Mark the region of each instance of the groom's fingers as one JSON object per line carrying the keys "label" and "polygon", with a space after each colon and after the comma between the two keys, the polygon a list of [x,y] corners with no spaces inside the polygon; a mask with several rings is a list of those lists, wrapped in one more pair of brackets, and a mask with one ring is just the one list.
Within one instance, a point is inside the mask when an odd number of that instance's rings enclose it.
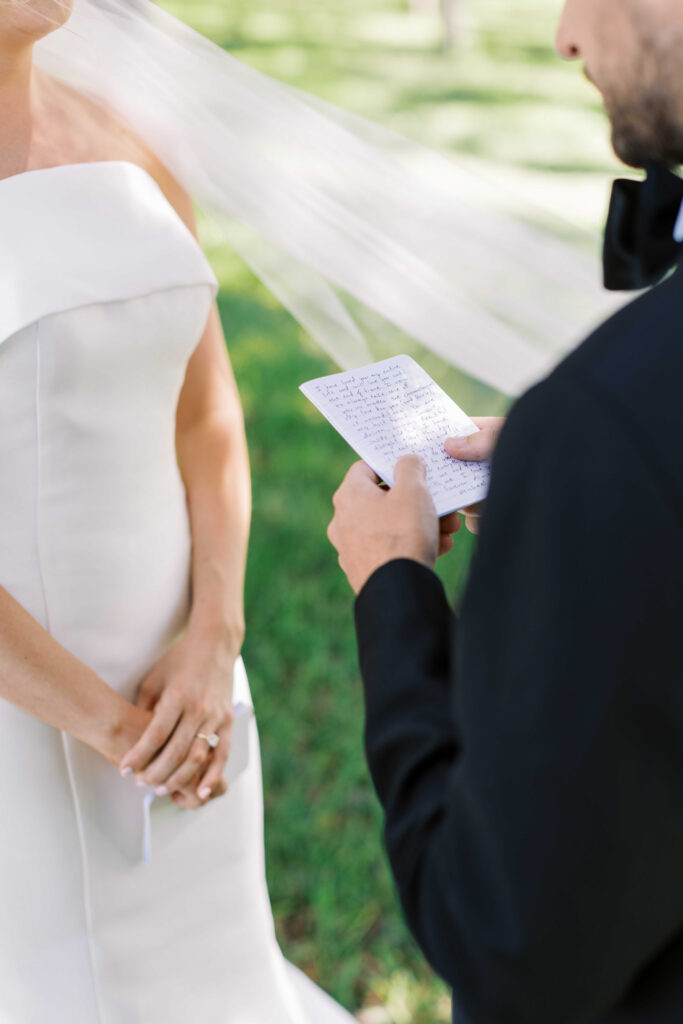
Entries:
{"label": "groom's fingers", "polygon": [[378,486],[381,482],[380,477],[364,462],[360,461],[353,464],[348,470],[344,479],[332,498],[332,503],[335,509],[336,514],[328,530],[328,536],[335,547],[337,546],[329,530],[334,527],[336,518],[343,510],[355,505],[361,496],[374,499],[378,492]]}
{"label": "groom's fingers", "polygon": [[483,461],[491,457],[499,432],[487,429],[464,437],[450,437],[445,440],[444,447],[448,455],[462,461]]}
{"label": "groom's fingers", "polygon": [[439,521],[440,533],[444,536],[449,536],[458,532],[462,524],[461,516],[456,511],[440,518]]}
{"label": "groom's fingers", "polygon": [[497,416],[482,416],[480,417],[472,417],[472,420],[480,430],[495,430],[499,433],[505,423],[505,417]]}
{"label": "groom's fingers", "polygon": [[[394,488],[401,488],[424,484],[426,473],[425,463],[419,455],[413,454],[407,454],[397,461],[394,472]],[[340,494],[345,494],[347,485],[366,487],[371,484],[373,489],[382,484],[381,478],[364,461],[358,461],[351,466],[346,475],[344,482],[333,497],[333,504],[337,505]]]}
{"label": "groom's fingers", "polygon": [[363,461],[358,461],[351,466],[347,474],[348,478],[359,480],[366,480],[376,485],[381,482],[380,478],[368,464]]}
{"label": "groom's fingers", "polygon": [[341,490],[348,484],[365,487],[370,483],[374,487],[382,482],[380,478],[364,461],[357,461],[349,469],[341,486],[335,494],[332,502],[334,502]]}
{"label": "groom's fingers", "polygon": [[480,517],[483,513],[484,506],[484,502],[479,502],[469,506],[461,510],[467,517]]}
{"label": "groom's fingers", "polygon": [[399,459],[394,468],[394,488],[402,489],[418,486],[424,486],[426,475],[426,467],[424,461],[419,455],[413,454],[408,454]]}
{"label": "groom's fingers", "polygon": [[472,506],[466,516],[466,527],[470,533],[475,535],[479,533],[482,512],[480,511],[483,506]]}
{"label": "groom's fingers", "polygon": [[476,433],[462,437],[451,437],[446,439],[444,443],[445,450],[451,457],[464,461],[482,461],[490,458],[496,445],[501,430],[505,422],[505,417],[476,417],[473,421],[480,429]]}
{"label": "groom's fingers", "polygon": [[450,535],[441,535],[439,541],[437,552],[437,557],[441,557],[451,551],[453,546],[453,537]]}

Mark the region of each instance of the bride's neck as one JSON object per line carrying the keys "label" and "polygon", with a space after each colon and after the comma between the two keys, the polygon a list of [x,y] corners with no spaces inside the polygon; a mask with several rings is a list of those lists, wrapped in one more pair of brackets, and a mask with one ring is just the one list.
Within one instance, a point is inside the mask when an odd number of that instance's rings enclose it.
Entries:
{"label": "bride's neck", "polygon": [[33,127],[33,114],[36,100],[37,82],[32,60],[32,48],[28,47],[17,54],[4,54],[0,49],[0,177],[23,170],[29,151]]}

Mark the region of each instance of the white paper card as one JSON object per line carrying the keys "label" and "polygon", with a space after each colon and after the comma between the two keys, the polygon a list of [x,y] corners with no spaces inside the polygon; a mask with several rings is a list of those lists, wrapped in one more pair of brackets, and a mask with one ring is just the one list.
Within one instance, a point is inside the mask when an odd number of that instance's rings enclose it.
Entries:
{"label": "white paper card", "polygon": [[462,410],[410,356],[400,355],[358,369],[315,379],[302,384],[300,389],[359,455],[387,485],[392,486],[394,466],[400,457],[409,453],[417,453],[424,459],[427,469],[427,483],[439,516],[483,500],[487,494],[490,472],[489,463],[461,462],[448,456],[443,447],[445,437],[467,435],[477,432],[478,428]]}

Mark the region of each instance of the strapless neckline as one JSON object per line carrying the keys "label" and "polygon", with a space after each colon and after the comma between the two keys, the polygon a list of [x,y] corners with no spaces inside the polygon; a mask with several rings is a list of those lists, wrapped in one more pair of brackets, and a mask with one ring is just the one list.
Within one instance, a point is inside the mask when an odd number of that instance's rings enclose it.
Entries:
{"label": "strapless neckline", "polygon": [[84,168],[110,168],[121,167],[132,168],[139,172],[152,182],[158,186],[155,178],[143,167],[135,162],[121,159],[114,160],[82,161],[64,164],[59,164],[38,168],[33,168],[0,178],[0,188],[6,183],[38,175],[45,175],[55,172],[79,171]]}
{"label": "strapless neckline", "polygon": [[19,330],[49,314],[99,302],[124,300],[179,286],[205,284],[217,292],[217,281],[199,244],[165,196],[155,179],[143,168],[126,160],[59,165],[27,171],[0,180],[0,220],[4,226],[0,238],[0,344]]}

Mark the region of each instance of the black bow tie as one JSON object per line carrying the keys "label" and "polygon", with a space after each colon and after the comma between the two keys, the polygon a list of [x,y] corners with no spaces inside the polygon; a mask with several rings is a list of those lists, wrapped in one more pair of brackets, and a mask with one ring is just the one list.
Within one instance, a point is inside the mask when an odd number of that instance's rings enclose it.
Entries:
{"label": "black bow tie", "polygon": [[614,181],[605,233],[603,256],[604,282],[606,288],[612,290],[637,290],[654,284],[678,262],[682,244],[674,239],[673,233],[683,200],[683,180],[660,164],[652,164],[647,169],[647,179],[641,182],[623,179]]}

